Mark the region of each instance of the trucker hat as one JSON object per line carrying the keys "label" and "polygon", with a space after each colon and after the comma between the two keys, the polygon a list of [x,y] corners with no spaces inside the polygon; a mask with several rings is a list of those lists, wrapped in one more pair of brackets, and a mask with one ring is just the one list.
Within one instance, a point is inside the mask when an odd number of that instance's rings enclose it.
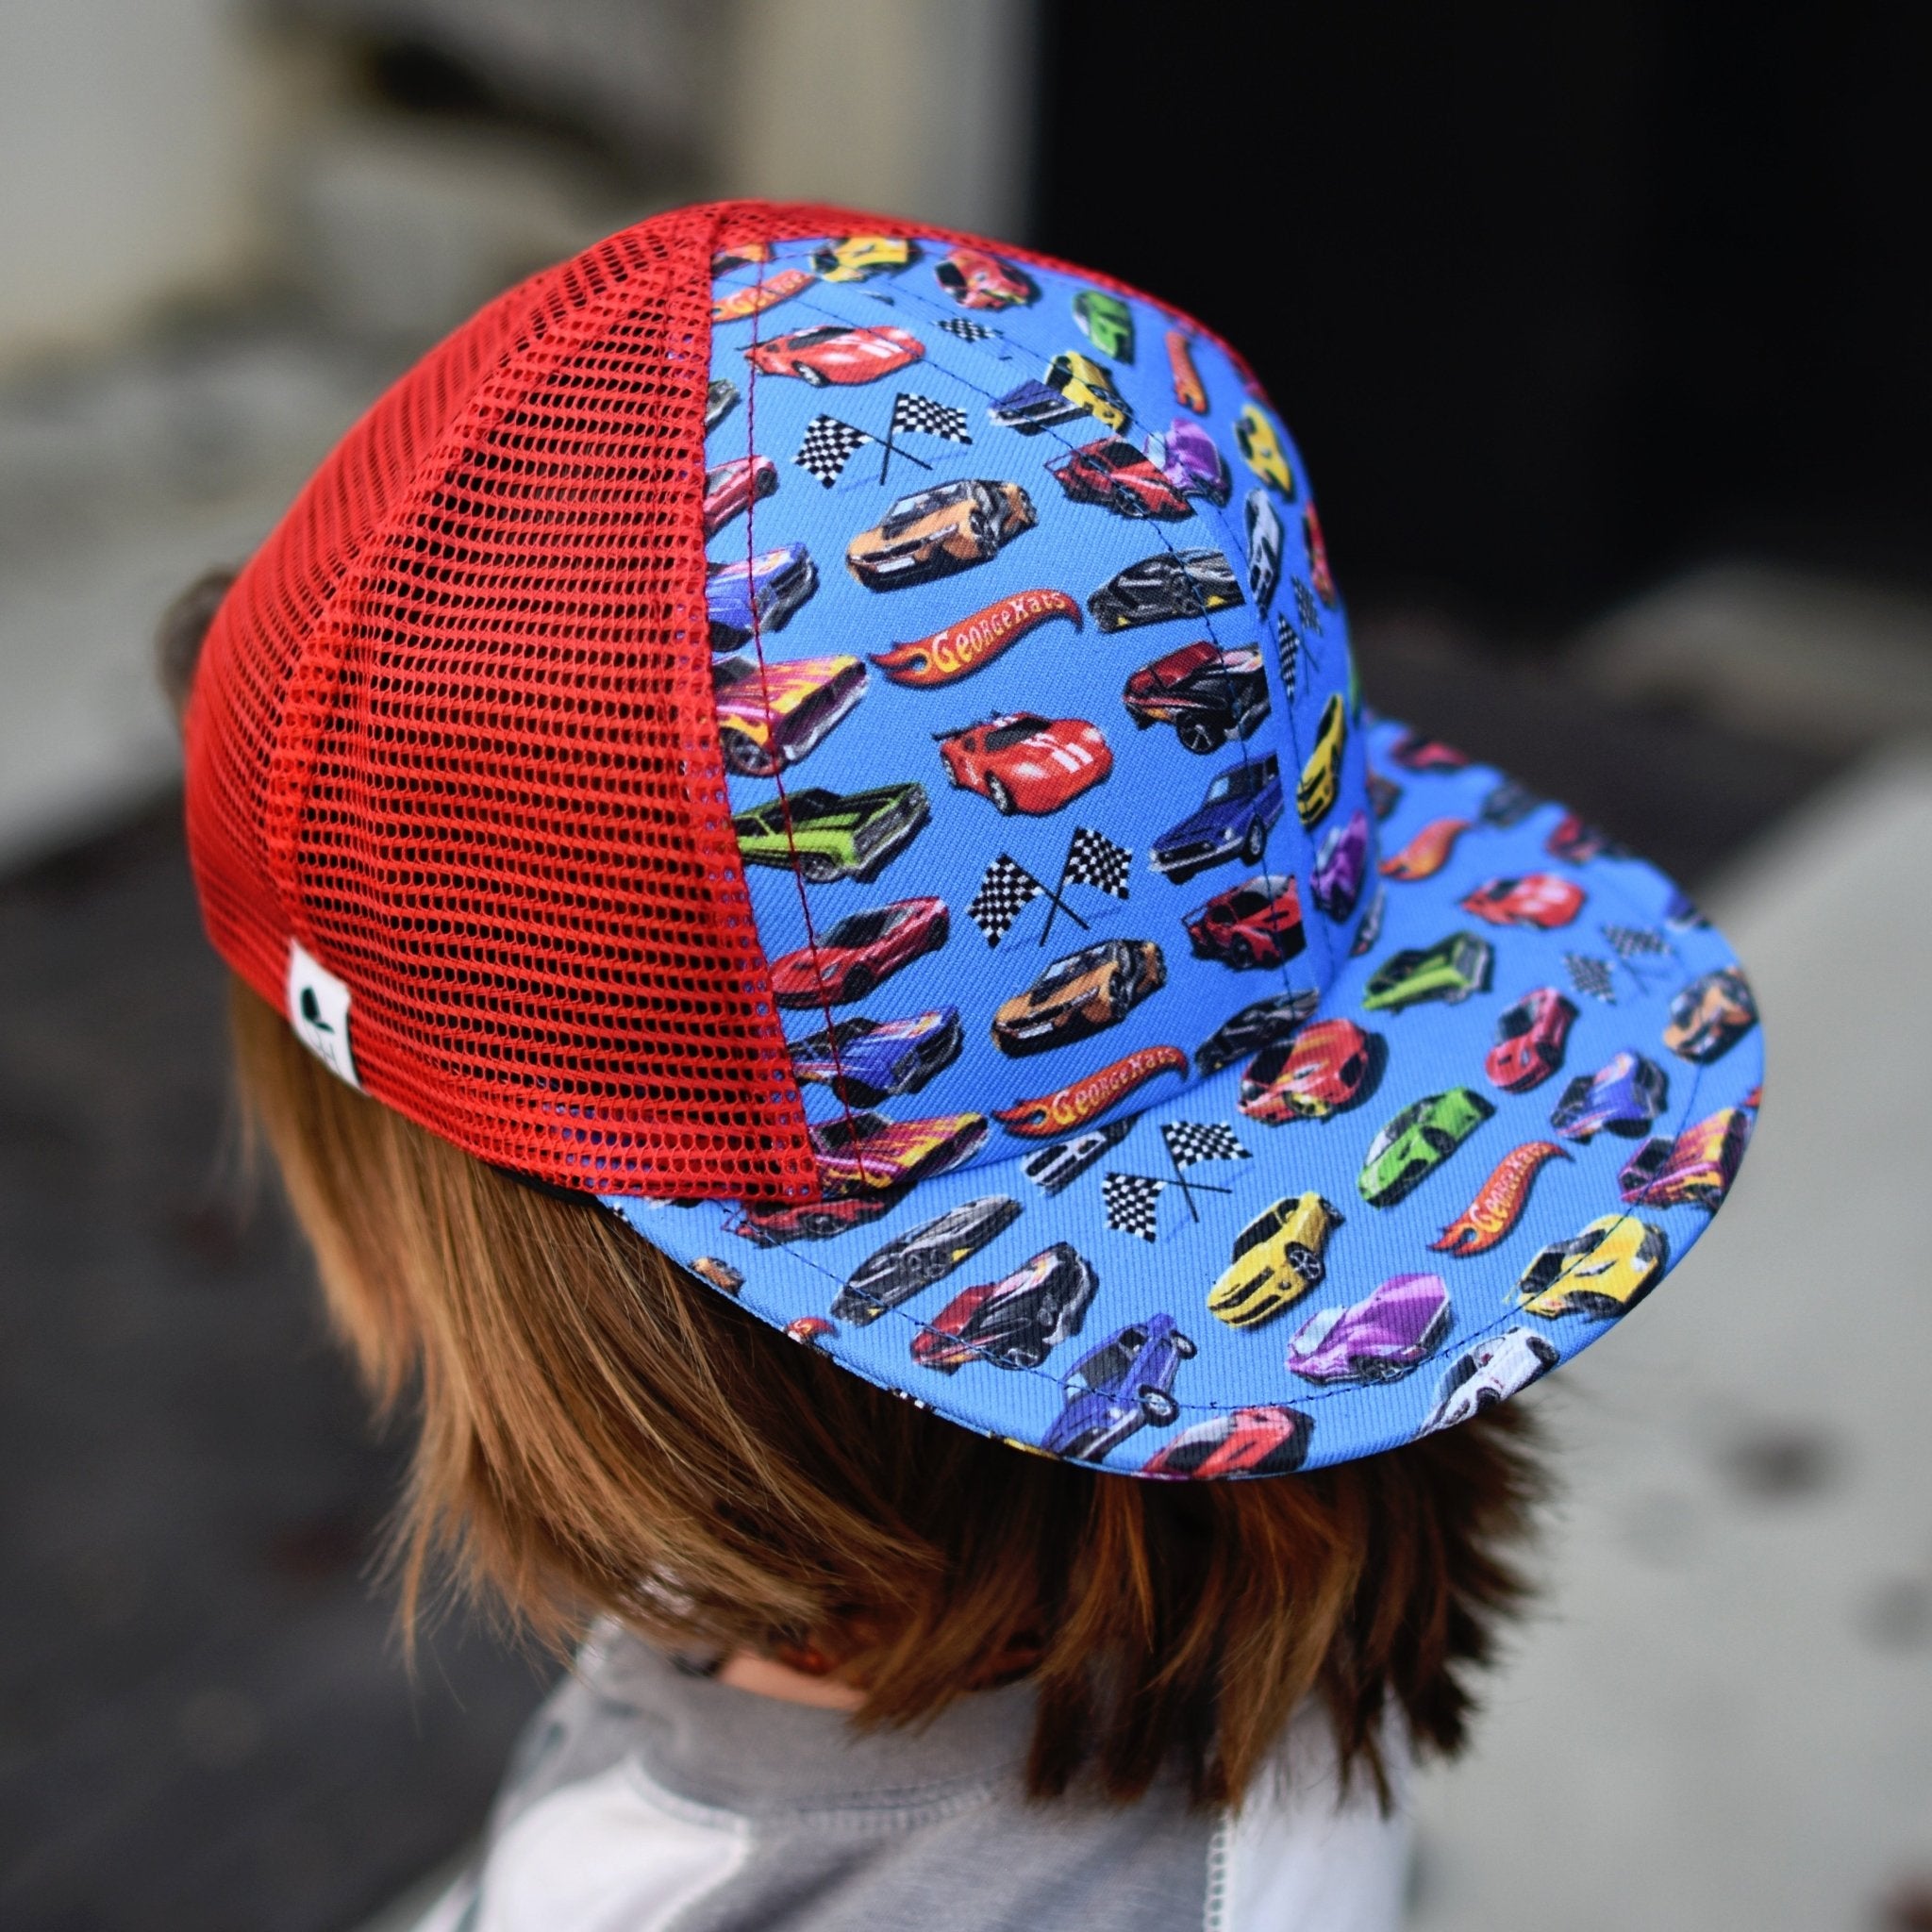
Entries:
{"label": "trucker hat", "polygon": [[1014,247],[876,214],[739,201],[656,216],[507,293],[427,356],[354,427],[238,580],[211,627],[187,721],[189,838],[208,930],[220,953],[345,1080],[483,1160],[598,1200],[715,1292],[892,1392],[1011,1444],[1149,1477],[1266,1475],[1379,1452],[1501,1402],[1607,1331],[1684,1257],[1737,1174],[1758,1101],[1762,1049],[1751,991],[1729,948],[1671,881],[1559,805],[1364,707],[1308,482],[1288,429],[1239,354],[1181,313],[1111,279]]}

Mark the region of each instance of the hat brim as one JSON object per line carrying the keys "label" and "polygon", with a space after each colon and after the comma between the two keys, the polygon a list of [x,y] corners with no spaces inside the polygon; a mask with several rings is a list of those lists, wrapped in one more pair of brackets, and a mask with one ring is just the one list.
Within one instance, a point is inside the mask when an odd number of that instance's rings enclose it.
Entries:
{"label": "hat brim", "polygon": [[[1379,832],[1384,870],[1427,827],[1457,820],[1467,828],[1422,840],[1413,864],[1386,878],[1380,933],[1332,982],[1310,1022],[1348,1021],[1366,1037],[1366,1055],[1334,1029],[1341,1062],[1296,1071],[1303,1115],[1280,1090],[1241,1110],[1246,1055],[1165,1103],[1156,1077],[1109,1118],[1141,1108],[1128,1129],[1051,1194],[1025,1169],[1046,1142],[1011,1137],[1011,1159],[921,1180],[880,1215],[826,1239],[761,1246],[742,1233],[732,1204],[669,1205],[614,1196],[604,1204],[699,1278],[870,1380],[985,1434],[1129,1474],[1251,1475],[1335,1463],[1389,1449],[1491,1406],[1595,1341],[1684,1258],[1721,1203],[1755,1120],[1763,1047],[1735,956],[1668,878],[1644,861],[1561,838],[1565,808],[1544,802],[1508,824],[1486,822],[1501,774],[1424,755],[1417,771],[1393,757],[1403,727],[1379,720],[1369,732],[1371,761],[1402,788]],[[1541,988],[1573,1012],[1557,1053],[1527,1047],[1504,1089],[1488,1069],[1501,1016]],[[961,1237],[903,1269],[857,1322],[846,1285],[880,1249],[972,1203],[1016,1203],[957,1215]],[[1463,932],[1485,946],[1407,976],[1387,1005],[1388,962]],[[999,1324],[962,1327],[961,1291],[1015,1277]],[[1275,1206],[1305,1198],[1261,1233],[1234,1266],[1235,1241]],[[1488,896],[1496,923],[1464,904],[1492,881],[1541,881]],[[1407,1135],[1385,1136],[1387,1124],[1434,1097]],[[1695,1011],[1674,1026],[1672,1008],[1688,987]],[[1564,1033],[1564,1010],[1546,999],[1552,1035]],[[1370,1160],[1377,1137],[1401,1142]]]}

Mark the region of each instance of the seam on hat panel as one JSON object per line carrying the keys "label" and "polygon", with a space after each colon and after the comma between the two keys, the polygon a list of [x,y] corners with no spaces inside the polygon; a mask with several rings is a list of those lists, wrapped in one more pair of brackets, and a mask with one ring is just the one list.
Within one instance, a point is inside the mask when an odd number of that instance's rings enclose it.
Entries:
{"label": "seam on hat panel", "polygon": [[[1284,691],[1282,694],[1283,711],[1283,727],[1296,770],[1282,777],[1284,818],[1291,807],[1290,785],[1294,782],[1302,758],[1299,737],[1294,724],[1292,701]],[[926,359],[936,371],[948,376],[990,403],[998,400],[993,391],[939,358],[932,350],[928,350]],[[835,309],[814,302],[802,291],[794,304],[798,308],[823,316],[859,335],[874,334],[878,331],[862,324],[856,324]],[[1325,979],[1330,984],[1339,973],[1341,963],[1336,953],[1334,938],[1324,924],[1322,942],[1327,960]],[[1040,433],[1070,455],[1079,447],[1071,441],[1063,425],[1045,425]],[[1218,651],[1226,648],[1214,626],[1214,613],[1208,611],[1196,593],[1196,602],[1202,606],[1194,613]],[[909,298],[924,304],[943,317],[951,311],[914,287],[900,291]],[[1179,547],[1165,526],[1157,525],[1153,533],[1170,556],[1178,558]],[[1283,991],[1291,993],[1293,989],[1289,958],[1285,956],[1275,970]],[[1238,745],[1241,767],[1245,772],[1254,769],[1247,739],[1240,739]],[[1222,535],[1224,545],[1230,533],[1224,506],[1211,506],[1223,525]],[[1316,911],[1312,905],[1312,886],[1310,881],[1308,906],[1302,922],[1305,936]],[[924,239],[931,231],[914,228],[911,232],[915,239]],[[1266,652],[1261,639],[1257,636],[1257,650],[1261,651],[1266,677]],[[1221,553],[1233,568],[1233,560],[1224,546]],[[1195,589],[1193,579],[1182,567],[1191,591]],[[809,240],[813,237],[786,237],[790,240]],[[1265,853],[1261,865],[1267,870]],[[1372,847],[1376,843],[1372,831]],[[1077,275],[1080,272],[1069,271]]]}
{"label": "seam on hat panel", "polygon": [[[408,485],[348,558],[329,597],[329,618],[310,631],[297,667],[308,686],[297,708],[294,677],[282,708],[271,762],[268,847],[271,869],[292,935],[308,943],[313,937],[294,871],[294,854],[313,787],[315,756],[344,660],[342,621],[406,533],[414,528],[458,456],[479,441],[568,356],[594,344],[602,331],[635,313],[640,296],[675,287],[679,267],[674,243],[653,236],[647,220],[515,285],[461,326],[468,328],[494,310],[523,305],[525,318],[441,434],[426,446]],[[729,825],[728,798],[713,717],[708,712],[682,734],[705,764],[682,779],[688,826],[700,834],[694,857],[703,866],[719,930],[736,914],[755,933],[750,896]],[[769,1191],[769,1199],[816,1198],[817,1170],[806,1134],[803,1102],[793,1082],[788,1098],[761,1087],[750,1105],[781,1115],[758,1124],[767,1160],[797,1169],[798,1179]],[[739,1021],[781,1069],[786,1054],[782,1024],[767,974],[763,989],[751,988]],[[694,584],[684,587],[692,652],[705,648],[704,547],[699,522]],[[552,291],[572,275],[595,286],[592,297],[558,314]],[[700,340],[691,349],[694,364],[708,372],[708,302],[699,305]],[[694,424],[697,494],[701,494],[704,459],[701,393]],[[369,1090],[388,1107],[418,1119],[378,1077]],[[718,821],[709,852],[702,841],[705,793]],[[703,234],[699,275],[708,275],[716,225]],[[413,375],[413,366],[364,417]],[[709,681],[702,670],[692,680],[701,693]],[[675,1141],[675,1122],[667,1118],[662,1132]],[[540,342],[549,352],[540,360],[531,352]]]}
{"label": "seam on hat panel", "polygon": [[[864,1150],[845,1089],[836,1024],[819,967],[820,943],[812,913],[808,885],[800,867],[791,804],[784,774],[784,763],[774,734],[772,774],[791,863],[789,869],[800,907],[835,1074],[834,1093],[848,1127],[862,1183],[866,1178]],[[768,670],[755,575],[756,556],[755,525],[757,495],[756,487],[748,488],[745,511],[746,591],[761,701],[770,707]],[[746,459],[754,464],[758,455],[756,437],[756,394],[760,373],[755,356],[746,355],[745,418]],[[751,315],[751,350],[759,346],[760,309]],[[758,262],[755,287],[763,290],[766,263]],[[818,1169],[820,1185],[809,1198],[816,1202],[824,1199],[824,1172]],[[759,934],[759,951],[763,952],[762,935],[753,908],[754,930]],[[803,1114],[802,1091],[798,1100]]]}

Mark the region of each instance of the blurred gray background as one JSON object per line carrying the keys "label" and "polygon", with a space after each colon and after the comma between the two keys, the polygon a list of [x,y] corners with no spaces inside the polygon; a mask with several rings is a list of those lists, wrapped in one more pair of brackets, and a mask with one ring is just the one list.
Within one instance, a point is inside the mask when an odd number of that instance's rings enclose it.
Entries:
{"label": "blurred gray background", "polygon": [[221,972],[200,940],[178,835],[177,756],[145,658],[155,611],[207,563],[244,557],[357,411],[429,341],[510,279],[663,206],[725,193],[825,196],[1005,236],[1106,267],[1195,310],[1247,349],[1304,441],[1374,701],[1514,770],[1659,859],[1711,903],[1759,985],[1774,1065],[1761,1133],[1730,1209],[1643,1318],[1536,1394],[1561,1446],[1541,1602],[1500,1675],[1471,1762],[1424,1781],[1419,1932],[1932,1926],[1932,1509],[1925,1482],[1932,1281],[1919,1205],[1932,1118],[1932,1035],[1919,989],[1932,946],[1931,357],[1915,21],[1903,7],[1586,5],[1208,10],[1041,0],[16,0],[0,17],[0,1924],[25,1932],[331,1932],[392,1924],[470,1838],[546,1667],[452,1615],[408,1672],[367,1570],[400,1457],[365,1424],[277,1207],[239,1183],[221,1051]]}

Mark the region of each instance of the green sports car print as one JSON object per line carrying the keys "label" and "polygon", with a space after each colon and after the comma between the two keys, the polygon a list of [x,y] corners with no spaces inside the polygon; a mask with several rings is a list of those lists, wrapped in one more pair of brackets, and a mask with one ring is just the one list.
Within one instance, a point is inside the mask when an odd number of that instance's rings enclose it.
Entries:
{"label": "green sports car print", "polygon": [[1491,1104],[1467,1088],[1457,1088],[1419,1099],[1390,1120],[1372,1141],[1358,1177],[1358,1191],[1370,1205],[1380,1208],[1393,1206],[1440,1165],[1495,1110]]}
{"label": "green sports car print", "polygon": [[796,870],[809,883],[827,883],[841,879],[870,881],[916,837],[930,816],[929,799],[922,784],[914,782],[885,786],[845,795],[816,788],[776,798],[732,819],[741,859],[747,864]]}
{"label": "green sports car print", "polygon": [[1487,988],[1493,964],[1493,949],[1488,942],[1466,932],[1455,932],[1427,949],[1408,949],[1394,954],[1380,966],[1369,981],[1362,1003],[1365,1009],[1397,1011],[1411,1005],[1434,999],[1456,1004]]}

